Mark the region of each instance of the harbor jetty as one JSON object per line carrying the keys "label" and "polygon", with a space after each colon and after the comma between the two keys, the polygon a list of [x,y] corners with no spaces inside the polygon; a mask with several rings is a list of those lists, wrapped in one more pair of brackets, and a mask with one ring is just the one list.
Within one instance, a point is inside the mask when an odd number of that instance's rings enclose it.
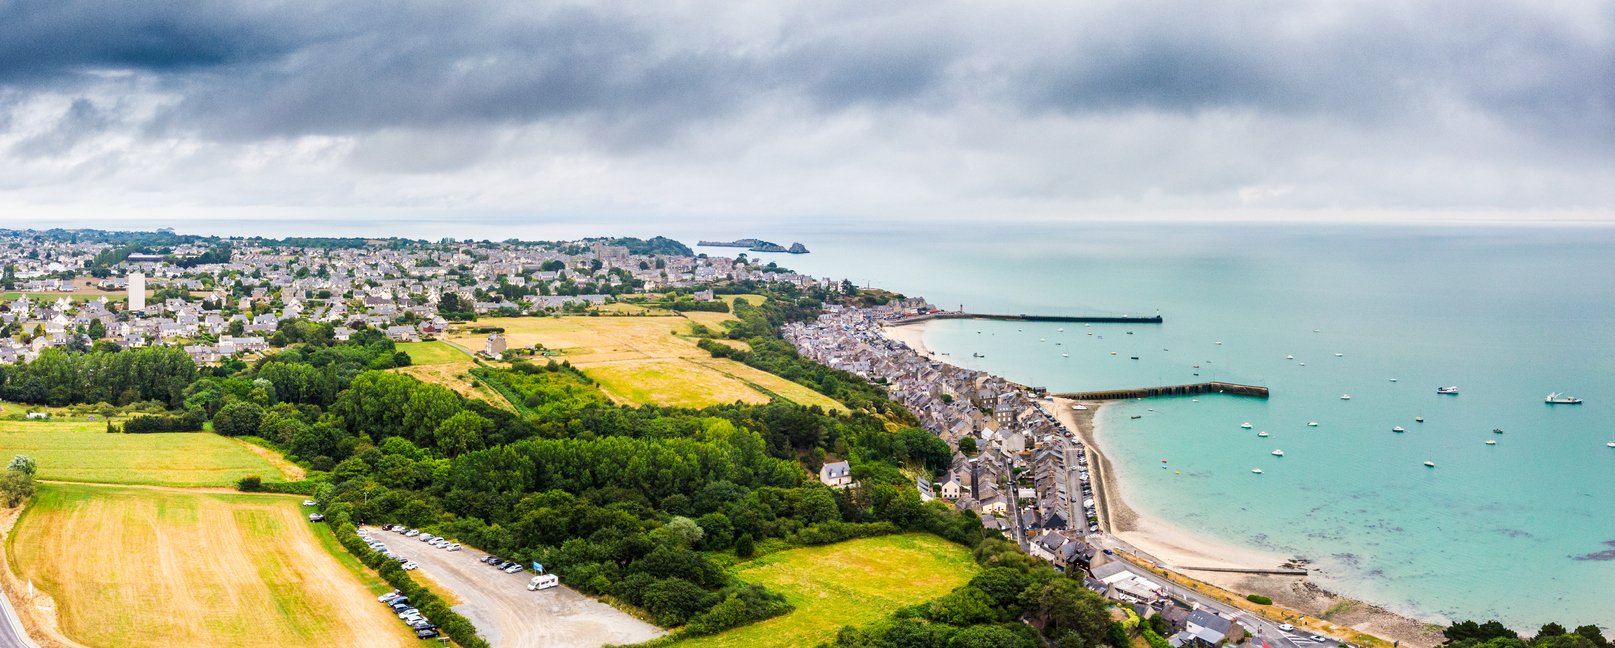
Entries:
{"label": "harbor jetty", "polygon": [[1266,399],[1271,395],[1268,387],[1213,381],[1209,382],[1183,385],[1147,387],[1142,388],[1060,393],[1053,396],[1075,400],[1117,400],[1152,397],[1218,393]]}
{"label": "harbor jetty", "polygon": [[1164,322],[1161,315],[1147,316],[1073,316],[1055,315],[974,313],[961,311],[934,311],[886,319],[883,323],[890,326],[910,324],[933,320],[950,319],[966,319],[1012,321],[1077,323],[1119,323],[1160,324]]}

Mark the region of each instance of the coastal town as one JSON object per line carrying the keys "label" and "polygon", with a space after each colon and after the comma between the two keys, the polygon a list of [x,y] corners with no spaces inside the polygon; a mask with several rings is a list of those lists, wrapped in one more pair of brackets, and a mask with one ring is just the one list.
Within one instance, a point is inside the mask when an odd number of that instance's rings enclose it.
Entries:
{"label": "coastal town", "polygon": [[685,289],[698,301],[714,299],[710,290],[694,290],[723,282],[751,281],[806,286],[822,281],[741,256],[733,258],[699,255],[671,240],[586,240],[542,244],[478,242],[384,242],[336,247],[274,244],[248,238],[186,242],[142,252],[107,242],[69,242],[31,232],[0,232],[0,364],[28,363],[47,348],[85,349],[99,342],[132,349],[160,343],[182,347],[200,364],[266,351],[282,323],[298,319],[339,325],[334,330],[339,340],[361,325],[381,330],[397,342],[417,341],[443,333],[455,315],[534,315],[566,312],[585,313],[628,294]]}

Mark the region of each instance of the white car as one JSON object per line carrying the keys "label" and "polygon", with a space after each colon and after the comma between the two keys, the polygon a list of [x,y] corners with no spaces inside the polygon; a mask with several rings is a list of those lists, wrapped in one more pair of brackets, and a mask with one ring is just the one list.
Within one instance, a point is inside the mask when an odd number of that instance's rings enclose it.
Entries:
{"label": "white car", "polygon": [[452,543],[445,548],[449,551],[458,551],[462,549],[461,545],[457,543]]}
{"label": "white car", "polygon": [[523,571],[522,565],[517,564],[513,564],[502,570],[506,573],[517,573]]}
{"label": "white car", "polygon": [[418,530],[410,529],[403,534],[407,537],[415,537],[421,534]]}
{"label": "white car", "polygon": [[313,500],[309,499],[305,499],[302,504],[305,506],[317,506],[317,502]]}
{"label": "white car", "polygon": [[412,561],[405,561],[401,566],[401,568],[407,571],[414,570],[418,568],[418,564]]}
{"label": "white car", "polygon": [[1284,623],[1277,626],[1280,630],[1287,631],[1294,631],[1294,626],[1290,624]]}

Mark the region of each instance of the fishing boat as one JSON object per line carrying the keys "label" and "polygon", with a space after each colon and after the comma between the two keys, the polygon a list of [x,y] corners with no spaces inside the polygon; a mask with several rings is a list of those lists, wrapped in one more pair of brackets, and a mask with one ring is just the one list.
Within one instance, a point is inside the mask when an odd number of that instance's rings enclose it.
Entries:
{"label": "fishing boat", "polygon": [[1309,428],[1310,427],[1316,427],[1320,424],[1316,421],[1312,421],[1307,424]]}
{"label": "fishing boat", "polygon": [[1407,431],[1401,426],[1396,426],[1392,428],[1393,433],[1394,432],[1401,433]]}
{"label": "fishing boat", "polygon": [[1389,382],[1397,382],[1399,381],[1395,378],[1389,378]]}
{"label": "fishing boat", "polygon": [[1436,393],[1446,395],[1455,395],[1459,394],[1459,387],[1455,386],[1450,386],[1448,387],[1441,387],[1437,388]]}
{"label": "fishing boat", "polygon": [[1285,453],[1280,449],[1276,449],[1271,452],[1272,456],[1283,457]]}
{"label": "fishing boat", "polygon": [[1062,328],[1057,328],[1057,332],[1064,332],[1064,329]]}
{"label": "fishing boat", "polygon": [[1215,342],[1215,345],[1219,345],[1219,346],[1223,344],[1223,343],[1224,342],[1219,341]]}
{"label": "fishing boat", "polygon": [[1255,474],[1261,474],[1264,472],[1260,469],[1258,468],[1254,468],[1250,471]]}
{"label": "fishing boat", "polygon": [[978,352],[979,353],[974,353],[973,352],[972,357],[977,358],[982,358],[986,357],[982,354]]}
{"label": "fishing boat", "polygon": [[1306,366],[1306,364],[1305,362],[1301,362],[1297,364],[1300,366]]}
{"label": "fishing boat", "polygon": [[1423,465],[1427,467],[1432,468],[1436,467],[1436,464],[1432,461],[1425,461]]}
{"label": "fishing boat", "polygon": [[1129,418],[1134,419],[1139,419],[1143,417],[1140,415],[1134,415]]}
{"label": "fishing boat", "polygon": [[1130,359],[1133,360],[1138,360],[1140,359],[1139,356],[1130,356]]}
{"label": "fishing boat", "polygon": [[1253,428],[1253,425],[1249,422],[1244,422],[1240,424],[1240,427],[1244,429],[1249,429]]}
{"label": "fishing boat", "polygon": [[1295,356],[1291,355],[1286,355],[1285,358],[1287,360],[1293,360]]}
{"label": "fishing boat", "polygon": [[1545,403],[1550,404],[1582,404],[1582,399],[1557,392],[1552,392],[1545,397]]}
{"label": "fishing boat", "polygon": [[1351,396],[1349,394],[1345,394],[1340,397],[1341,400],[1350,400]]}
{"label": "fishing boat", "polygon": [[1270,436],[1268,432],[1264,431],[1260,431],[1257,436],[1265,438],[1266,437]]}
{"label": "fishing boat", "polygon": [[1490,446],[1494,446],[1496,445],[1496,441],[1494,440],[1487,440],[1485,443]]}
{"label": "fishing boat", "polygon": [[1422,416],[1418,416],[1413,420],[1420,423],[1424,422],[1424,418]]}
{"label": "fishing boat", "polygon": [[1498,427],[1493,429],[1493,432],[1497,434],[1503,434],[1504,432],[1503,428]]}
{"label": "fishing boat", "polygon": [[1334,353],[1335,357],[1343,357],[1343,354],[1341,353]]}
{"label": "fishing boat", "polygon": [[1069,354],[1065,353],[1062,353],[1060,357],[1067,358],[1069,357]]}

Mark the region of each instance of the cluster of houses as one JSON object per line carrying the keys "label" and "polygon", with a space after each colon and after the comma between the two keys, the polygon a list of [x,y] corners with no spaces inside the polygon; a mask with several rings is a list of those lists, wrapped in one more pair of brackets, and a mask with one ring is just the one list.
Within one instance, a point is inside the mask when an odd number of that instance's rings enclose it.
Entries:
{"label": "cluster of houses", "polygon": [[[959,508],[976,511],[985,525],[1020,543],[1029,554],[1047,561],[1062,571],[1083,570],[1086,585],[1114,600],[1139,607],[1142,613],[1160,613],[1173,625],[1172,646],[1211,646],[1240,640],[1242,629],[1227,617],[1177,601],[1160,583],[1127,570],[1123,562],[1106,555],[1093,540],[1099,531],[1086,449],[1047,409],[1053,406],[1039,391],[986,373],[956,366],[923,355],[882,333],[884,324],[933,309],[921,299],[905,299],[872,308],[852,308],[830,305],[815,321],[787,324],[782,332],[801,354],[818,362],[887,386],[889,396],[917,415],[923,428],[947,441],[955,450],[953,465],[936,480],[920,480],[916,485],[924,499],[942,499]],[[854,485],[848,462],[826,462],[820,470],[820,481],[837,488]],[[968,438],[976,446],[974,456],[959,449]]]}
{"label": "cluster of houses", "polygon": [[[803,288],[823,281],[736,258],[661,254],[632,254],[628,247],[591,241],[538,244],[476,242],[420,244],[389,242],[350,248],[267,246],[251,240],[232,239],[176,246],[163,255],[133,253],[94,280],[85,276],[98,255],[112,248],[111,244],[71,242],[24,232],[0,233],[0,267],[6,268],[6,290],[19,294],[0,304],[0,363],[27,362],[47,348],[106,340],[127,348],[167,343],[182,347],[202,364],[262,350],[284,320],[299,319],[337,324],[338,339],[361,325],[380,330],[399,342],[436,337],[448,328],[440,306],[451,293],[464,309],[480,314],[542,314],[574,307],[585,309],[601,306],[623,293],[702,287],[725,281],[788,282]],[[172,263],[179,259],[195,259],[222,245],[230,249],[227,263]],[[165,290],[168,298],[147,300],[145,288]]]}

